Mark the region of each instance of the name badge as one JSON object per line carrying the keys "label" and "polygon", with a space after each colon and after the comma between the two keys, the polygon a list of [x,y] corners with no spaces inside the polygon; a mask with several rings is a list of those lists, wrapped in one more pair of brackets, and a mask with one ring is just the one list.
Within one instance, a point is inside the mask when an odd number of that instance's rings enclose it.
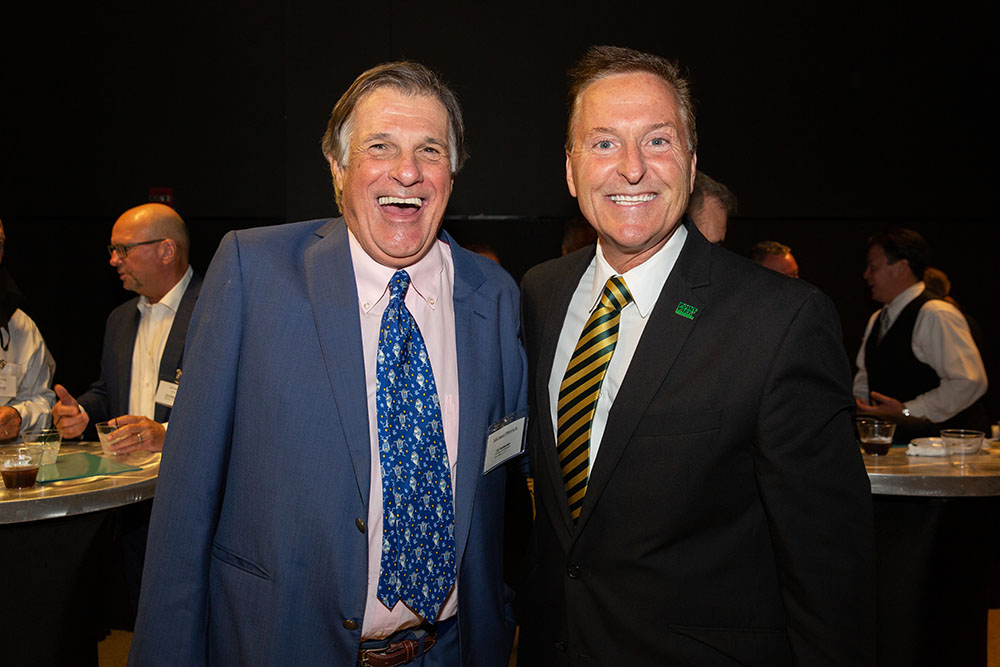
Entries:
{"label": "name badge", "polygon": [[19,364],[12,363],[4,361],[0,368],[0,398],[14,398],[17,394],[17,381],[19,373]]}
{"label": "name badge", "polygon": [[174,382],[169,382],[165,380],[160,380],[155,398],[155,403],[164,405],[172,408],[178,388],[178,383]]}
{"label": "name badge", "polygon": [[487,433],[487,441],[483,473],[486,474],[498,466],[524,452],[526,431],[525,427],[527,419],[526,410],[522,409],[491,425]]}

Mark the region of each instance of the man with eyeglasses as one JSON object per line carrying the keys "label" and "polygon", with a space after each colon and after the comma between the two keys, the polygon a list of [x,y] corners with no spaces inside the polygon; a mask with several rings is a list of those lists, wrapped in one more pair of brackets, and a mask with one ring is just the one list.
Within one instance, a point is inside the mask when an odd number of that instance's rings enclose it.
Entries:
{"label": "man with eyeglasses", "polygon": [[[77,400],[60,384],[55,385],[58,401],[52,410],[53,420],[63,437],[70,438],[82,435],[89,424],[110,420],[119,427],[109,435],[112,449],[122,453],[138,450],[160,451],[181,373],[181,365],[188,326],[201,286],[201,279],[189,266],[189,237],[184,221],[171,207],[153,203],[130,208],[114,224],[109,247],[110,265],[116,269],[125,289],[136,292],[138,296],[115,308],[107,319],[101,363],[101,377]],[[130,506],[123,518],[126,573],[133,610],[137,609],[139,588],[150,506],[148,502]]]}
{"label": "man with eyeglasses", "polygon": [[188,263],[189,239],[185,223],[173,209],[161,204],[146,204],[127,210],[115,223],[108,248],[111,266],[116,269],[125,289],[140,295],[116,308],[107,320],[101,364],[101,377],[77,400],[60,384],[55,387],[58,401],[52,411],[54,423],[65,438],[80,436],[89,424],[111,420],[119,426],[111,435],[112,448],[122,453],[138,450],[161,451],[170,410],[181,373],[181,362],[188,323],[200,289],[201,279],[194,274]]}

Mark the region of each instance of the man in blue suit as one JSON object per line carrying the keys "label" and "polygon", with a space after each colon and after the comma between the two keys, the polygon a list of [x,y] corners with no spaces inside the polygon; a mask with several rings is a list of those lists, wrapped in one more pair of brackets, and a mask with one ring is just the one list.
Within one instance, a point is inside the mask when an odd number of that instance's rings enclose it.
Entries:
{"label": "man in blue suit", "polygon": [[183,389],[178,396],[161,465],[142,598],[129,664],[507,665],[514,628],[502,575],[502,526],[506,472],[488,438],[492,426],[524,408],[527,367],[519,340],[518,294],[513,281],[494,263],[458,247],[440,228],[453,180],[464,156],[463,124],[456,96],[422,65],[404,62],[378,66],[362,74],[334,107],[323,143],[343,217],[229,233],[209,269],[189,335]]}

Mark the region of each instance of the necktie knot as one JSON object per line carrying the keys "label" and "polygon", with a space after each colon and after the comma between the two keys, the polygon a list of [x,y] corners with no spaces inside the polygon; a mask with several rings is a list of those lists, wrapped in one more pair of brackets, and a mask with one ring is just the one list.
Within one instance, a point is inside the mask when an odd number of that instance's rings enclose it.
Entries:
{"label": "necktie knot", "polygon": [[410,277],[405,270],[397,270],[390,280],[389,284],[390,298],[402,300],[404,298],[410,283]]}
{"label": "necktie knot", "polygon": [[612,276],[606,283],[604,290],[601,297],[601,306],[607,309],[619,311],[633,300],[623,278],[619,276]]}

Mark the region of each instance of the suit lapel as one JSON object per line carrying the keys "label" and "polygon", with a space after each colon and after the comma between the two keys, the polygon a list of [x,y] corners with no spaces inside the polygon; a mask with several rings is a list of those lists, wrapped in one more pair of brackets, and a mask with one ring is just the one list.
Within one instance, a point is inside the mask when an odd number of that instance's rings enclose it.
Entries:
{"label": "suit lapel", "polygon": [[[549,382],[553,370],[554,356],[569,304],[581,278],[594,257],[595,245],[589,253],[581,252],[573,256],[567,269],[565,279],[552,286],[551,296],[545,309],[551,316],[545,318],[540,337],[540,345],[535,376],[536,411],[541,435],[540,448],[535,458],[544,468],[534,471],[536,475],[549,477],[549,486],[556,490],[556,504],[559,514],[555,530],[565,547],[569,544],[572,526],[567,497],[563,489],[562,471],[558,458],[555,428],[551,418]],[[559,369],[560,374],[565,374],[565,369]]]}
{"label": "suit lapel", "polygon": [[484,466],[486,425],[496,420],[484,410],[493,402],[486,400],[475,400],[477,389],[488,386],[492,379],[487,375],[493,371],[493,366],[482,363],[480,349],[481,342],[494,338],[497,325],[489,304],[478,291],[486,277],[466,256],[467,252],[459,247],[447,233],[442,232],[442,238],[450,244],[454,268],[453,302],[454,306],[460,403],[459,408],[459,452],[455,484],[455,514],[456,564],[461,564],[471,526],[471,520],[478,482]]}
{"label": "suit lapel", "polygon": [[370,482],[370,440],[363,354],[357,353],[363,349],[356,283],[350,253],[347,229],[341,218],[327,222],[314,233],[319,237],[304,253],[306,284],[323,359],[362,499],[367,507]]}
{"label": "suit lapel", "polygon": [[[201,279],[197,274],[193,274],[176,312],[164,349],[158,371],[158,380],[166,380],[172,382],[178,381],[189,322],[201,288]],[[156,421],[161,423],[168,420],[170,408],[157,402],[154,407]]]}
{"label": "suit lapel", "polygon": [[[710,264],[709,253],[711,246],[697,233],[692,230],[688,235],[683,249],[661,292],[644,330],[609,414],[605,430],[591,474],[583,504],[577,534],[582,531],[607,485],[641,418],[657,391],[666,380],[671,368],[681,352],[688,337],[697,326],[698,316],[707,306],[694,289],[709,284]],[[691,312],[684,305],[697,308],[692,319],[677,311]]]}

